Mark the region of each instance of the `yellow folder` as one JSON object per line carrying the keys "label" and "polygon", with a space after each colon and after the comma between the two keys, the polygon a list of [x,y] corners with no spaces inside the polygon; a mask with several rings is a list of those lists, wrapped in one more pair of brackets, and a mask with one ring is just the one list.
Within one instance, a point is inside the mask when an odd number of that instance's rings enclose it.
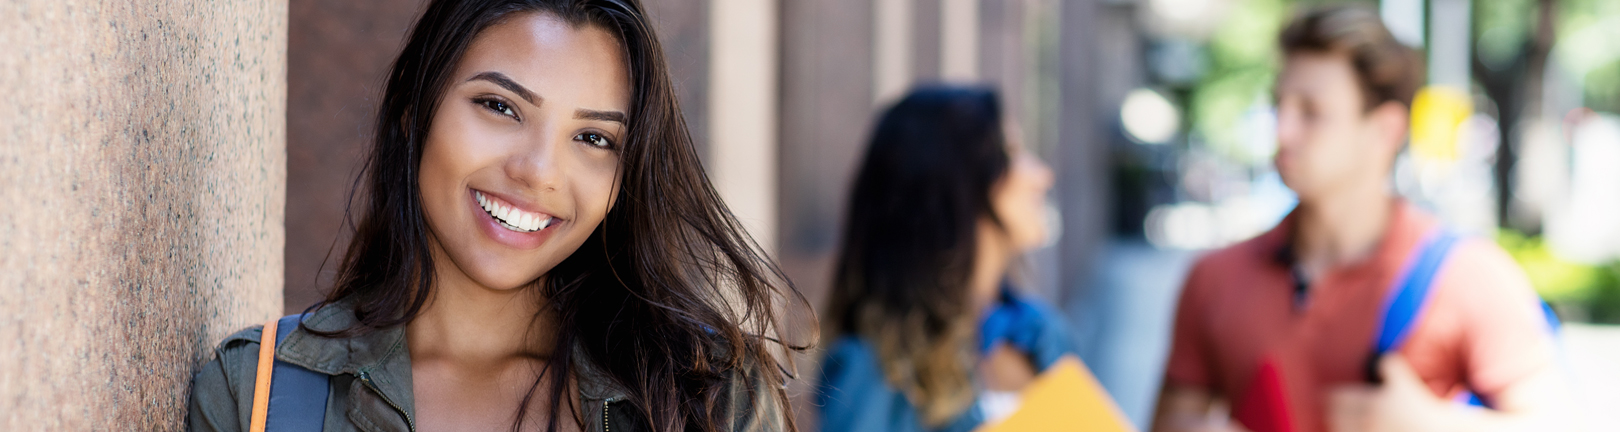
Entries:
{"label": "yellow folder", "polygon": [[1022,392],[1021,405],[1013,414],[1000,422],[979,427],[978,432],[1068,431],[1135,432],[1136,428],[1125,417],[1113,400],[1083,364],[1074,356],[1065,356],[1042,373]]}

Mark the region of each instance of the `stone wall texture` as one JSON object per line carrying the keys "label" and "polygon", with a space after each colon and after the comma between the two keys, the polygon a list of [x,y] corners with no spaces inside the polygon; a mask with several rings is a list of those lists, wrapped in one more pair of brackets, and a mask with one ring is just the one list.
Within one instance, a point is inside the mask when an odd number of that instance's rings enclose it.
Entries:
{"label": "stone wall texture", "polygon": [[287,6],[285,0],[10,0],[0,3],[0,275],[0,430],[181,430],[192,371],[212,355],[211,347],[231,332],[278,315],[282,309],[285,185]]}

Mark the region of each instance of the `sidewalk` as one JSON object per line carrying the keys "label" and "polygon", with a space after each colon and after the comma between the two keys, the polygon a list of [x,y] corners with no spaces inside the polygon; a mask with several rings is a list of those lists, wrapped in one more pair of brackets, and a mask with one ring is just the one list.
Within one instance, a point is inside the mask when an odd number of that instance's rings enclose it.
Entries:
{"label": "sidewalk", "polygon": [[1139,427],[1147,427],[1156,404],[1165,360],[1168,355],[1174,311],[1184,276],[1199,253],[1158,249],[1142,241],[1111,240],[1105,247],[1096,264],[1096,279],[1075,289],[1062,308],[1070,320],[1080,356],[1114,398],[1128,418]]}
{"label": "sidewalk", "polygon": [[1607,425],[1611,427],[1620,423],[1620,391],[1620,326],[1571,323],[1564,326],[1562,332],[1566,360],[1570,369],[1578,400],[1591,418],[1592,425]]}

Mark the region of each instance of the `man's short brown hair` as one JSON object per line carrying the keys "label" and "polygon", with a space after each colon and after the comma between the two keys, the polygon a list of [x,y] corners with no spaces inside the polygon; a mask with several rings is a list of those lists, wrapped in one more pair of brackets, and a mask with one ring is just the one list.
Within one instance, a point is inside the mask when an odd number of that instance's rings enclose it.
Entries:
{"label": "man's short brown hair", "polygon": [[1375,11],[1359,5],[1335,5],[1308,9],[1290,23],[1282,32],[1279,39],[1284,54],[1307,53],[1342,54],[1348,56],[1362,89],[1365,110],[1369,111],[1387,102],[1396,101],[1409,108],[1418,89],[1423,83],[1423,63],[1417,52],[1396,40]]}

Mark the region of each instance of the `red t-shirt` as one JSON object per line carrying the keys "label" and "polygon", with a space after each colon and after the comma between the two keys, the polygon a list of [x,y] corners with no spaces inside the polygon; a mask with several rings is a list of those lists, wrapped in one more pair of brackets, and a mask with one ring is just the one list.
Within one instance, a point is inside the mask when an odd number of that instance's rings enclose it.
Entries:
{"label": "red t-shirt", "polygon": [[[1392,212],[1390,226],[1375,252],[1361,262],[1330,269],[1312,281],[1302,307],[1296,309],[1294,279],[1283,255],[1295,216],[1291,215],[1269,233],[1207,255],[1197,262],[1186,281],[1178,309],[1166,378],[1167,384],[1206,389],[1233,402],[1241,400],[1263,358],[1270,356],[1284,378],[1286,397],[1298,432],[1324,431],[1326,393],[1337,385],[1365,382],[1366,366],[1386,300],[1399,273],[1424,237],[1438,226],[1434,218],[1400,201]],[[1511,258],[1488,239],[1464,238],[1457,243],[1436,275],[1427,302],[1400,351],[1437,395],[1450,396],[1467,388],[1487,398],[1550,364],[1554,356],[1554,341],[1540,304],[1525,275]]]}

